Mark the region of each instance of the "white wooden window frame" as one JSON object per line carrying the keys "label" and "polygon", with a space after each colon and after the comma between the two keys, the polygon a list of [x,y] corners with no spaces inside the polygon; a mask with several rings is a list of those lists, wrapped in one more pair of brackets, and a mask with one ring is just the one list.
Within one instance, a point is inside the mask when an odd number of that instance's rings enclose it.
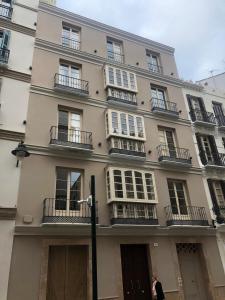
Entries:
{"label": "white wooden window frame", "polygon": [[[145,130],[144,119],[142,116],[129,113],[121,111],[114,110],[108,109],[106,112],[106,116],[105,118],[108,123],[108,126],[105,127],[108,129],[108,133],[106,129],[106,134],[107,138],[111,136],[115,136],[120,137],[137,140],[142,141],[146,141],[146,135]],[[127,134],[122,134],[121,121],[120,115],[122,114],[125,114],[126,116],[127,128]],[[114,132],[112,125],[112,113],[117,113],[118,125],[118,132]],[[129,115],[134,117],[135,123],[134,121],[135,129],[135,135],[131,134],[133,135],[130,134],[129,121]],[[141,118],[142,122],[143,130],[143,136],[138,136],[138,129],[137,122],[137,118]]]}
{"label": "white wooden window frame", "polygon": [[[154,204],[158,203],[158,199],[157,194],[154,173],[150,171],[145,171],[137,169],[125,168],[110,167],[106,169],[106,175],[108,171],[109,177],[109,185],[107,185],[107,176],[106,179],[106,183],[107,189],[110,188],[110,192],[111,198],[108,198],[108,189],[107,192],[107,197],[108,203],[114,202],[122,202],[139,203],[143,203]],[[123,198],[118,198],[115,196],[114,175],[114,171],[116,170],[121,171],[122,182]],[[127,199],[126,194],[125,172],[126,171],[131,171],[132,173],[133,185],[134,194],[134,198],[128,198]],[[135,172],[138,172],[142,174],[144,193],[145,196],[144,199],[137,199],[137,193],[135,179]],[[147,186],[146,185],[145,174],[149,174],[152,176],[152,180],[154,192],[155,199],[153,200],[148,200]]]}
{"label": "white wooden window frame", "polygon": [[[137,87],[137,83],[136,74],[132,72],[115,67],[106,65],[104,69],[105,77],[105,88],[109,86],[125,90],[130,91],[137,93],[138,91]],[[110,67],[113,71],[113,73],[114,83],[110,83],[109,78],[109,69]],[[117,78],[116,73],[119,72],[120,72],[121,76],[121,83],[123,84],[119,85],[117,83]],[[128,85],[127,87],[127,84],[124,84],[124,79],[123,72],[125,72],[127,73]],[[134,78],[134,87],[132,87],[130,76],[131,73]]]}

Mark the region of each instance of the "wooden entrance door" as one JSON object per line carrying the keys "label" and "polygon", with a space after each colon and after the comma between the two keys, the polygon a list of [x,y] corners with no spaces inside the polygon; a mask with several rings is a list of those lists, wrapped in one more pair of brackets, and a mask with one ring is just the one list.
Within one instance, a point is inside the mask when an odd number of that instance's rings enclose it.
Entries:
{"label": "wooden entrance door", "polygon": [[149,273],[148,266],[147,249],[146,245],[121,245],[121,254],[122,270],[123,280],[124,300],[147,300],[151,299],[151,289]]}
{"label": "wooden entrance door", "polygon": [[87,247],[83,246],[51,246],[49,250],[48,274],[47,283],[47,295],[46,300],[87,300]]}
{"label": "wooden entrance door", "polygon": [[201,249],[199,244],[177,244],[177,249],[182,279],[183,284],[183,288],[185,300],[203,300],[210,299],[207,292],[207,288],[206,284],[207,280],[206,275],[204,271],[200,254]]}

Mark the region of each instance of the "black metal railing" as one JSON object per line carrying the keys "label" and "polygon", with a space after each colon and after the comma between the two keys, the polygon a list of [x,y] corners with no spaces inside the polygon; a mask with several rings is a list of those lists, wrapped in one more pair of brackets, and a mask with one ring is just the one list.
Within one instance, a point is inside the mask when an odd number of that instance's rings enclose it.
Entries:
{"label": "black metal railing", "polygon": [[0,48],[0,63],[5,64],[7,64],[9,59],[10,50],[4,48]]}
{"label": "black metal railing", "polygon": [[12,7],[1,4],[0,5],[0,17],[2,17],[6,18],[11,19],[12,15],[13,9]]}
{"label": "black metal railing", "polygon": [[87,149],[92,149],[92,134],[93,133],[84,131],[73,129],[64,128],[60,128],[56,126],[52,126],[50,130],[50,144],[62,145],[72,147],[77,147]]}
{"label": "black metal railing", "polygon": [[148,63],[148,70],[151,72],[157,73],[161,73],[162,74],[163,73],[163,69],[162,66],[156,65],[157,64]]}
{"label": "black metal railing", "polygon": [[127,104],[133,105],[137,105],[137,101],[136,94],[134,93],[129,92],[120,90],[118,89],[109,88],[108,91],[108,95],[107,100],[112,100],[121,102]]}
{"label": "black metal railing", "polygon": [[62,46],[71,48],[76,50],[80,50],[80,42],[76,40],[63,36],[62,37]]}
{"label": "black metal railing", "polygon": [[207,226],[209,225],[207,215],[205,209],[205,207],[189,206],[166,206],[165,209],[166,217],[168,226],[173,225],[194,225]]}
{"label": "black metal railing", "polygon": [[89,82],[84,80],[79,79],[72,77],[67,76],[60,74],[55,74],[54,83],[55,81],[55,87],[70,90],[83,94],[89,94]]}
{"label": "black metal railing", "polygon": [[213,124],[216,124],[216,119],[213,113],[205,111],[199,110],[191,110],[190,113],[191,118],[193,122],[198,121],[205,122]]}
{"label": "black metal railing", "polygon": [[208,165],[225,166],[225,153],[214,152],[210,153],[210,157],[206,152],[204,152],[204,156],[206,161],[205,165]]}
{"label": "black metal railing", "polygon": [[83,203],[79,204],[77,200],[74,200],[62,198],[45,198],[43,204],[43,212],[42,223],[91,223],[91,212],[90,207],[86,204],[88,203]]}
{"label": "black metal railing", "polygon": [[217,122],[219,127],[224,127],[225,125],[225,116],[223,115],[218,115],[216,116]]}
{"label": "black metal railing", "polygon": [[113,137],[111,137],[108,142],[109,150],[109,154],[118,154],[129,155],[139,157],[146,157],[146,155],[144,143],[143,141],[139,141],[128,139]]}
{"label": "black metal railing", "polygon": [[191,158],[190,154],[189,149],[182,148],[171,146],[160,144],[157,148],[158,153],[158,157],[159,161],[170,160],[168,161],[179,162],[187,163],[191,164]]}
{"label": "black metal railing", "polygon": [[111,223],[114,224],[126,224],[147,225],[156,225],[158,224],[158,220],[156,210],[156,205],[149,204],[135,203],[127,203],[118,202],[114,203],[110,203],[110,213]]}
{"label": "black metal railing", "polygon": [[107,57],[110,61],[111,60],[121,63],[124,63],[124,55],[120,53],[117,53],[113,51],[107,50]]}
{"label": "black metal railing", "polygon": [[152,98],[151,101],[151,107],[152,111],[156,110],[167,111],[171,112],[175,114],[178,114],[177,104],[173,102],[167,101],[160,99],[156,98]]}

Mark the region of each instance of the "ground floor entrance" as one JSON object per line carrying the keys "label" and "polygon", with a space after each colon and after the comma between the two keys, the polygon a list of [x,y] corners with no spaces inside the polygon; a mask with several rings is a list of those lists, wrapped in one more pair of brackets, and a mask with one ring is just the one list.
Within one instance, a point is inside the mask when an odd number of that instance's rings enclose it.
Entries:
{"label": "ground floor entrance", "polygon": [[123,284],[124,300],[151,300],[151,289],[149,269],[149,261],[147,253],[147,245],[134,245],[121,245],[121,254],[122,270]]}
{"label": "ground floor entrance", "polygon": [[184,243],[180,243],[176,245],[177,249],[178,257],[182,279],[183,289],[185,300],[205,300],[211,299],[208,293],[208,288],[209,282],[208,278],[207,271],[202,253],[201,244]]}
{"label": "ground floor entrance", "polygon": [[46,300],[87,300],[87,247],[83,246],[61,246],[50,246],[49,249],[48,270],[47,283],[47,295]]}

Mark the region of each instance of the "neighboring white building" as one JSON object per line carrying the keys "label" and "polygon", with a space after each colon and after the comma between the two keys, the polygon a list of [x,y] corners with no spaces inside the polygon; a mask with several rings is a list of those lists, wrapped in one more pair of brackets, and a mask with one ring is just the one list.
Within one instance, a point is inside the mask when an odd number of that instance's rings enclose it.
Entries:
{"label": "neighboring white building", "polygon": [[211,76],[212,77],[207,78],[197,81],[197,83],[199,83],[203,85],[207,89],[211,89],[216,91],[221,90],[219,91],[224,91],[224,93],[225,93],[225,72],[223,72],[223,73]]}
{"label": "neighboring white building", "polygon": [[186,101],[186,106],[189,113],[189,117],[192,122],[193,136],[199,160],[203,173],[203,179],[205,187],[212,218],[215,222],[217,230],[218,243],[223,263],[224,269],[225,271],[225,94],[219,90],[215,90],[207,86],[196,85],[187,83],[187,87],[183,90]]}
{"label": "neighboring white building", "polygon": [[19,142],[24,139],[26,127],[26,120],[31,78],[32,62],[35,38],[38,4],[39,0],[18,0],[14,1],[6,0],[0,0],[0,148],[1,152],[0,161],[0,189],[1,193],[0,200],[0,264],[1,268],[0,283],[0,300],[7,300],[7,290],[13,240],[13,236],[15,219],[21,166],[16,167],[16,159],[10,152],[17,147]]}

